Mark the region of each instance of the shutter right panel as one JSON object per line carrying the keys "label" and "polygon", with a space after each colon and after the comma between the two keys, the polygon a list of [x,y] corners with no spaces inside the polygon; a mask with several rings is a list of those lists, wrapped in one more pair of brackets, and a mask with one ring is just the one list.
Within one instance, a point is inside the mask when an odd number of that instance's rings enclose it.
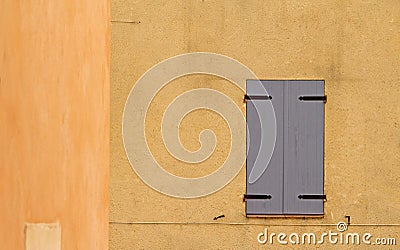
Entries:
{"label": "shutter right panel", "polygon": [[291,214],[318,215],[323,215],[324,211],[323,203],[323,199],[300,199],[299,195],[324,195],[324,158],[323,154],[324,150],[324,102],[321,100],[298,100],[302,96],[324,96],[324,81],[285,81],[284,139],[284,214]]}

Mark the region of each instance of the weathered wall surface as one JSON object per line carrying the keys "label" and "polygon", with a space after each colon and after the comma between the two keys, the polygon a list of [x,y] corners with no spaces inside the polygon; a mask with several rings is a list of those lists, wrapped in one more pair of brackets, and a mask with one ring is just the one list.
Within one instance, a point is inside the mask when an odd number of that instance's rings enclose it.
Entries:
{"label": "weathered wall surface", "polygon": [[62,249],[108,249],[108,235],[109,123],[109,1],[29,1],[7,1],[0,2],[0,175],[0,235],[1,249],[24,249],[24,231],[25,223],[47,223],[60,222],[62,231],[61,242]]}
{"label": "weathered wall surface", "polygon": [[[111,4],[112,25],[111,32],[111,172],[110,249],[161,248],[221,248],[268,247],[259,245],[256,238],[266,225],[323,224],[335,224],[349,214],[352,224],[400,223],[400,119],[400,1],[394,1],[207,1],[129,1],[113,0]],[[168,197],[153,190],[144,184],[133,171],[125,155],[121,133],[122,114],[125,101],[135,81],[153,65],[174,55],[198,51],[216,52],[235,58],[249,67],[262,79],[325,79],[327,99],[325,123],[325,192],[328,196],[324,219],[274,219],[246,218],[242,197],[245,192],[245,169],[224,189],[216,193],[199,199],[187,200]],[[244,110],[243,93],[227,81],[208,76],[192,76],[178,79],[162,90],[152,104],[146,120],[149,146],[156,158],[168,171],[181,176],[191,177],[206,175],[220,166],[229,151],[229,131],[223,119],[211,112],[198,111],[184,118],[180,131],[183,144],[192,151],[199,147],[198,132],[207,127],[214,130],[218,138],[216,153],[201,165],[189,166],[173,159],[167,152],[160,136],[161,116],[169,102],[178,95],[192,88],[205,87],[217,89],[231,97]],[[395,236],[400,241],[399,226],[350,226],[349,231],[370,232],[377,236]],[[269,228],[275,232],[318,232],[334,230],[334,226],[282,226]],[[249,225],[208,225],[220,213],[226,216],[216,223],[244,223]],[[185,224],[158,224],[157,222],[182,222]],[[112,222],[133,222],[133,224],[120,224]],[[136,222],[156,222],[150,225]],[[118,21],[134,21],[125,23]]]}

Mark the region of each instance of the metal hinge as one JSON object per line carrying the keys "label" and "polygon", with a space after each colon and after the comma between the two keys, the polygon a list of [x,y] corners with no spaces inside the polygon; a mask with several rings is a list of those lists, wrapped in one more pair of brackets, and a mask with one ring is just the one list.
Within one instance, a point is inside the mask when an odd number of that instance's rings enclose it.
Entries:
{"label": "metal hinge", "polygon": [[272,100],[272,96],[268,96],[254,95],[247,95],[247,93],[244,97],[244,99],[245,101],[250,100]]}
{"label": "metal hinge", "polygon": [[325,104],[327,101],[327,96],[325,95],[323,96],[299,96],[299,100],[302,101],[323,101]]}
{"label": "metal hinge", "polygon": [[271,199],[272,197],[272,196],[268,194],[264,195],[256,194],[244,194],[243,201],[245,201],[249,199]]}
{"label": "metal hinge", "polygon": [[326,200],[326,196],[325,194],[323,195],[307,194],[302,194],[298,195],[298,198],[301,199],[321,199]]}

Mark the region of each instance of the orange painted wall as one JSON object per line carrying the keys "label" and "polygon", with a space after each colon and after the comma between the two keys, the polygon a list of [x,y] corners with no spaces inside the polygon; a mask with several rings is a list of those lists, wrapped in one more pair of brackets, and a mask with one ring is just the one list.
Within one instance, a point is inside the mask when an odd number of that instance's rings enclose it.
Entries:
{"label": "orange painted wall", "polygon": [[109,117],[109,0],[64,0],[60,1],[48,0],[39,1],[33,0],[2,0],[0,4],[0,249],[24,249],[24,223],[48,223],[60,221],[62,229],[62,249],[108,249],[108,239]]}

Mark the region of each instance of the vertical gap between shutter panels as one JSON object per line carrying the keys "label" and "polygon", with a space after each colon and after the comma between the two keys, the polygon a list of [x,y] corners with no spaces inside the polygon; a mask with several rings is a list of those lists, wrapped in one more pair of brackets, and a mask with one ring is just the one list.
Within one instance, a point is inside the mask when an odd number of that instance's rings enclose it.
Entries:
{"label": "vertical gap between shutter panels", "polygon": [[286,89],[287,81],[284,81],[283,88],[283,123],[282,137],[283,143],[282,141],[283,146],[282,161],[282,199],[281,198],[282,206],[282,214],[285,214],[285,131],[286,129],[285,124],[285,119],[286,109],[285,111],[286,106],[285,103],[287,99],[286,96]]}
{"label": "vertical gap between shutter panels", "polygon": [[[318,160],[318,156],[317,158],[318,152],[318,148],[317,143],[318,145],[319,135],[315,136],[314,146],[315,146],[314,152],[315,152],[314,156],[314,160],[317,164]],[[318,83],[314,85],[314,95],[317,96],[319,95],[318,86],[319,85]],[[314,108],[313,112],[316,114],[318,113],[319,105],[315,105]],[[317,178],[319,178],[319,176],[316,171],[312,177]],[[314,182],[316,187],[317,187],[317,182]],[[315,123],[318,121],[316,120],[312,121]],[[318,133],[317,130],[316,132]]]}

